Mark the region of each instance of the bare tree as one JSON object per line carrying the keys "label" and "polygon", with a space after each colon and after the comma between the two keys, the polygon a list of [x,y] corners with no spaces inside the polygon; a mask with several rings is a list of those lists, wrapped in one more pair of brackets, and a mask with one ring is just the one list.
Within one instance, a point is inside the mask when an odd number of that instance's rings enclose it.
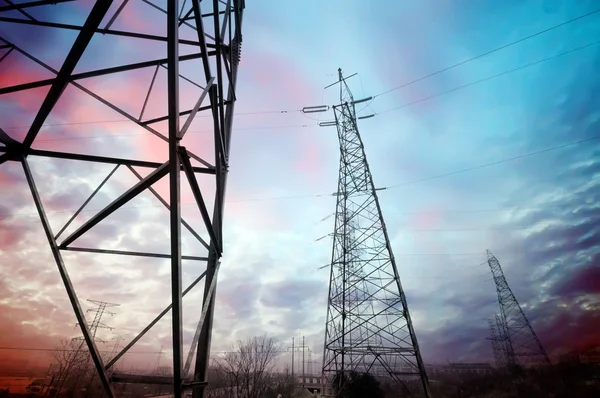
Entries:
{"label": "bare tree", "polygon": [[238,340],[237,344],[232,347],[232,351],[226,354],[221,358],[217,360],[218,367],[227,377],[231,390],[231,395],[240,398],[262,398],[271,387],[271,373],[275,364],[274,362],[279,350],[279,345],[274,338],[263,335],[258,337],[248,338],[246,341]]}
{"label": "bare tree", "polygon": [[78,388],[87,370],[87,354],[82,341],[78,341],[67,339],[62,339],[53,353],[55,364],[55,369],[52,375],[52,389],[57,396],[62,392],[66,392],[73,394]]}

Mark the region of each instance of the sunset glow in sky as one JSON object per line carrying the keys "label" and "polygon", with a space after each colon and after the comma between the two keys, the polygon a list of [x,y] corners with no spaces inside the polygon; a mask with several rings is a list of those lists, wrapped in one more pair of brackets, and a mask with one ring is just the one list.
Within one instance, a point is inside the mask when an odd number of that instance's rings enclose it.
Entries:
{"label": "sunset glow in sky", "polygon": [[[600,109],[600,12],[398,89],[407,83],[597,9],[596,1],[537,0],[517,1],[414,0],[408,1],[297,1],[247,0],[243,24],[243,46],[238,78],[236,112],[225,213],[225,252],[219,278],[212,347],[216,354],[229,349],[234,340],[268,332],[288,347],[293,336],[305,336],[317,370],[322,355],[329,273],[331,238],[318,239],[332,232],[339,157],[336,129],[318,127],[318,122],[332,119],[333,113],[302,114],[301,107],[336,103],[338,91],[323,88],[337,79],[337,69],[359,74],[348,81],[356,98],[375,97],[359,114],[376,116],[358,121],[375,184],[379,197],[425,362],[493,361],[487,321],[499,308],[486,258],[486,248],[497,257],[514,292],[550,356],[600,341]],[[0,362],[25,367],[49,364],[49,353],[5,348],[54,348],[60,338],[78,336],[80,332],[39,221],[22,169],[16,161],[0,164]],[[72,280],[85,309],[91,307],[85,298],[121,304],[103,321],[115,330],[100,330],[100,350],[111,351],[118,334],[127,342],[170,302],[169,261],[63,252]],[[163,161],[168,157],[164,143],[70,84],[40,133],[34,148]],[[168,253],[168,214],[149,192],[130,202],[87,234],[77,245]],[[54,232],[58,231],[113,167],[31,157],[30,162]],[[75,72],[164,57],[165,44],[96,34]],[[0,22],[0,36],[35,54],[57,70],[78,33]],[[154,68],[79,81],[85,87],[138,117]],[[15,139],[23,139],[48,89],[44,88],[0,96],[0,127]],[[169,361],[170,317],[166,317],[124,357],[123,368],[155,366],[158,351],[165,351],[160,361]],[[111,29],[166,35],[165,15],[139,0],[131,0]],[[15,51],[0,62],[0,88],[50,78],[54,75]],[[93,4],[86,0],[27,11],[39,20],[82,24]],[[90,204],[69,232],[138,181],[123,167]],[[192,124],[185,146],[200,156],[211,157],[210,119],[200,117]],[[185,341],[188,348],[200,311],[201,289],[184,298]],[[149,98],[145,118],[166,113],[166,71],[158,71],[156,94]],[[189,190],[182,194],[183,217],[199,229],[203,225]],[[198,97],[198,89],[182,81],[182,109],[190,109]],[[205,265],[184,261],[184,286],[191,282]],[[183,232],[185,255],[204,255],[190,234]],[[181,67],[181,74],[197,76],[196,64]],[[155,186],[164,197],[168,190],[166,178]],[[193,39],[193,30],[181,28],[181,37]],[[122,2],[115,0],[106,18],[110,18]],[[24,18],[11,10],[1,16]]]}

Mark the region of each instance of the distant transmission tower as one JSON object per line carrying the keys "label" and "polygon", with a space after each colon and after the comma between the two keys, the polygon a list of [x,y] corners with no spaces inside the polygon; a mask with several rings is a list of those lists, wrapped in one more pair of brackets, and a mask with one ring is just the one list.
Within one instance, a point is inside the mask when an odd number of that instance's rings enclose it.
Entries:
{"label": "distant transmission tower", "polygon": [[324,122],[321,126],[337,126],[341,153],[331,268],[323,363],[323,377],[330,387],[333,382],[343,384],[342,373],[345,377],[349,372],[368,373],[380,378],[398,383],[408,395],[416,389],[423,391],[426,397],[431,397],[428,381],[389,240],[372,177],[357,126],[355,105],[366,100],[354,100],[340,68],[339,71],[340,94],[340,104],[333,107],[336,122]]}
{"label": "distant transmission tower", "polygon": [[509,286],[499,262],[495,256],[488,250],[487,252],[488,264],[491,270],[496,287],[501,314],[496,317],[496,328],[499,347],[503,353],[505,365],[510,368],[521,367],[527,367],[551,363],[541,343],[522,309]]}
{"label": "distant transmission tower", "polygon": [[506,348],[506,339],[505,326],[501,319],[499,314],[495,314],[495,319],[488,319],[490,330],[490,337],[487,339],[491,340],[494,358],[497,368],[503,369],[507,367],[508,358],[508,354]]}
{"label": "distant transmission tower", "polygon": [[[102,301],[88,299],[87,301],[97,306],[97,308],[89,309],[85,312],[91,312],[95,313],[93,320],[88,325],[92,338],[96,341],[105,343],[106,341],[97,338],[96,335],[98,329],[107,329],[111,330],[114,329],[110,327],[101,322],[101,320],[104,314],[114,315],[114,313],[106,309],[109,307],[113,307],[120,306],[120,304],[111,303]],[[74,338],[74,340],[84,340],[83,336]]]}

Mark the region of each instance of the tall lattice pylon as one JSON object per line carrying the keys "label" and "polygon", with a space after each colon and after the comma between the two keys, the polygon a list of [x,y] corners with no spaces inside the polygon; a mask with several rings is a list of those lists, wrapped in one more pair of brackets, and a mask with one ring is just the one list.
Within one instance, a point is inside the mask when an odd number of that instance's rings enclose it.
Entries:
{"label": "tall lattice pylon", "polygon": [[[207,387],[218,274],[224,246],[223,219],[235,111],[237,76],[241,53],[244,0],[178,0],[160,1],[99,0],[91,1],[46,0],[2,3],[0,7],[0,46],[1,76],[16,76],[20,79],[0,79],[0,100],[2,104],[0,123],[0,167],[21,167],[39,217],[39,229],[43,231],[60,277],[106,397],[115,398],[114,383],[160,384],[171,383],[173,396],[180,397],[192,390],[194,398],[204,398]],[[169,284],[161,281],[156,296],[165,300],[161,311],[107,362],[103,358],[88,324],[69,271],[71,261],[64,252],[74,252],[97,256],[123,256],[138,258],[131,263],[148,259],[164,260],[170,264]],[[161,377],[113,372],[119,361],[165,317],[170,318],[170,375]],[[160,244],[145,247],[115,239],[119,234],[139,226],[141,220],[118,216],[132,201],[153,197],[161,204],[165,222],[161,228],[169,236]],[[81,203],[66,223],[55,224],[46,207],[50,195],[39,182],[51,175],[46,164],[56,164],[53,178],[65,180],[65,192]],[[93,123],[86,118],[106,113],[123,122],[123,131],[135,131],[136,138],[113,141],[115,131],[102,123]],[[66,134],[65,125],[74,123],[79,126],[69,139],[91,138],[88,130],[109,143],[68,145],[44,135]],[[115,178],[125,182],[126,189],[102,208],[93,210],[89,207]],[[69,181],[81,178],[92,184],[104,166],[107,175],[85,200]],[[201,220],[195,227],[184,218],[180,200],[186,191],[192,194],[196,217]],[[193,291],[203,295],[200,300],[194,299],[193,310],[184,319],[183,298]],[[191,283],[184,285],[183,262],[193,261],[197,273]],[[200,119],[213,133],[196,140],[190,132]],[[197,325],[190,345],[184,332],[184,325],[191,316]],[[18,187],[0,191],[0,201],[4,204]],[[102,232],[101,225],[113,221],[113,232]],[[59,121],[60,130],[47,131],[46,127]],[[137,314],[129,314],[136,328],[139,320]],[[118,264],[109,266],[117,276]],[[55,141],[51,146],[44,146],[43,141]],[[23,128],[11,129],[17,122]],[[191,243],[184,244],[187,235]]]}
{"label": "tall lattice pylon", "polygon": [[496,287],[501,313],[496,319],[498,334],[498,340],[501,345],[505,358],[505,365],[510,368],[519,367],[528,367],[546,364],[550,364],[549,358],[534,330],[513,293],[505,277],[500,264],[496,257],[489,250],[487,251],[488,263],[491,270]]}
{"label": "tall lattice pylon", "polygon": [[493,353],[495,361],[497,368],[503,369],[506,368],[508,355],[507,351],[506,338],[506,329],[504,323],[503,323],[499,314],[495,314],[495,319],[488,319],[490,330],[490,337],[488,338],[492,344]]}
{"label": "tall lattice pylon", "polygon": [[337,127],[341,153],[331,268],[323,363],[323,380],[330,387],[338,375],[352,372],[367,373],[399,384],[404,392],[409,395],[417,390],[423,391],[426,397],[430,397],[429,385],[404,293],[400,280],[361,138],[357,127],[355,107],[355,102],[340,68],[339,72],[340,104],[333,107]]}

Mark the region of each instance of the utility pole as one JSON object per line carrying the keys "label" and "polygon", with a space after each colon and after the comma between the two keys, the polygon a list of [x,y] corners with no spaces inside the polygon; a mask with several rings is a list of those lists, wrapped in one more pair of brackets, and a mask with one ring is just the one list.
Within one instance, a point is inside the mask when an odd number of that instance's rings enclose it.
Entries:
{"label": "utility pole", "polygon": [[499,262],[491,252],[487,249],[488,264],[492,273],[496,288],[501,313],[496,318],[498,348],[503,354],[505,365],[511,370],[521,367],[527,367],[551,364],[547,354],[525,314],[509,286]]}
{"label": "utility pole", "polygon": [[[345,375],[352,371],[371,374],[395,383],[408,395],[422,395],[429,398],[431,394],[428,380],[402,286],[374,184],[358,129],[355,105],[372,99],[354,100],[346,80],[352,76],[344,77],[340,68],[337,83],[340,87],[340,103],[333,106],[335,121],[321,122],[320,127],[336,126],[340,145],[340,160],[336,210],[332,252],[323,363],[323,378],[329,387],[336,379],[342,386]],[[303,113],[327,111],[327,106],[303,108]],[[419,385],[409,382],[416,379],[421,381]],[[412,394],[418,388],[420,393]]]}
{"label": "utility pole", "polygon": [[305,387],[305,380],[306,376],[305,371],[305,338],[306,337],[302,336],[302,377],[303,379],[302,386]]}
{"label": "utility pole", "polygon": [[[302,351],[302,371],[301,375],[302,379],[302,387],[306,386],[305,385],[305,376],[306,378],[305,369],[305,356],[304,352],[306,347],[305,342],[305,338],[306,337],[302,336],[302,344],[301,346],[295,345],[295,339],[293,336],[292,341],[292,347],[288,347],[288,351],[289,350],[291,349],[292,355],[292,377],[294,378],[294,364],[295,362],[294,357],[295,359],[294,353],[297,351]],[[296,383],[296,380],[294,379],[294,383]]]}
{"label": "utility pole", "polygon": [[294,345],[295,339],[293,336],[292,341],[292,346],[293,347],[288,347],[288,351],[291,348],[292,359],[292,363],[291,370],[292,378],[294,381],[294,385],[296,382],[294,374],[294,355],[295,347]]}

